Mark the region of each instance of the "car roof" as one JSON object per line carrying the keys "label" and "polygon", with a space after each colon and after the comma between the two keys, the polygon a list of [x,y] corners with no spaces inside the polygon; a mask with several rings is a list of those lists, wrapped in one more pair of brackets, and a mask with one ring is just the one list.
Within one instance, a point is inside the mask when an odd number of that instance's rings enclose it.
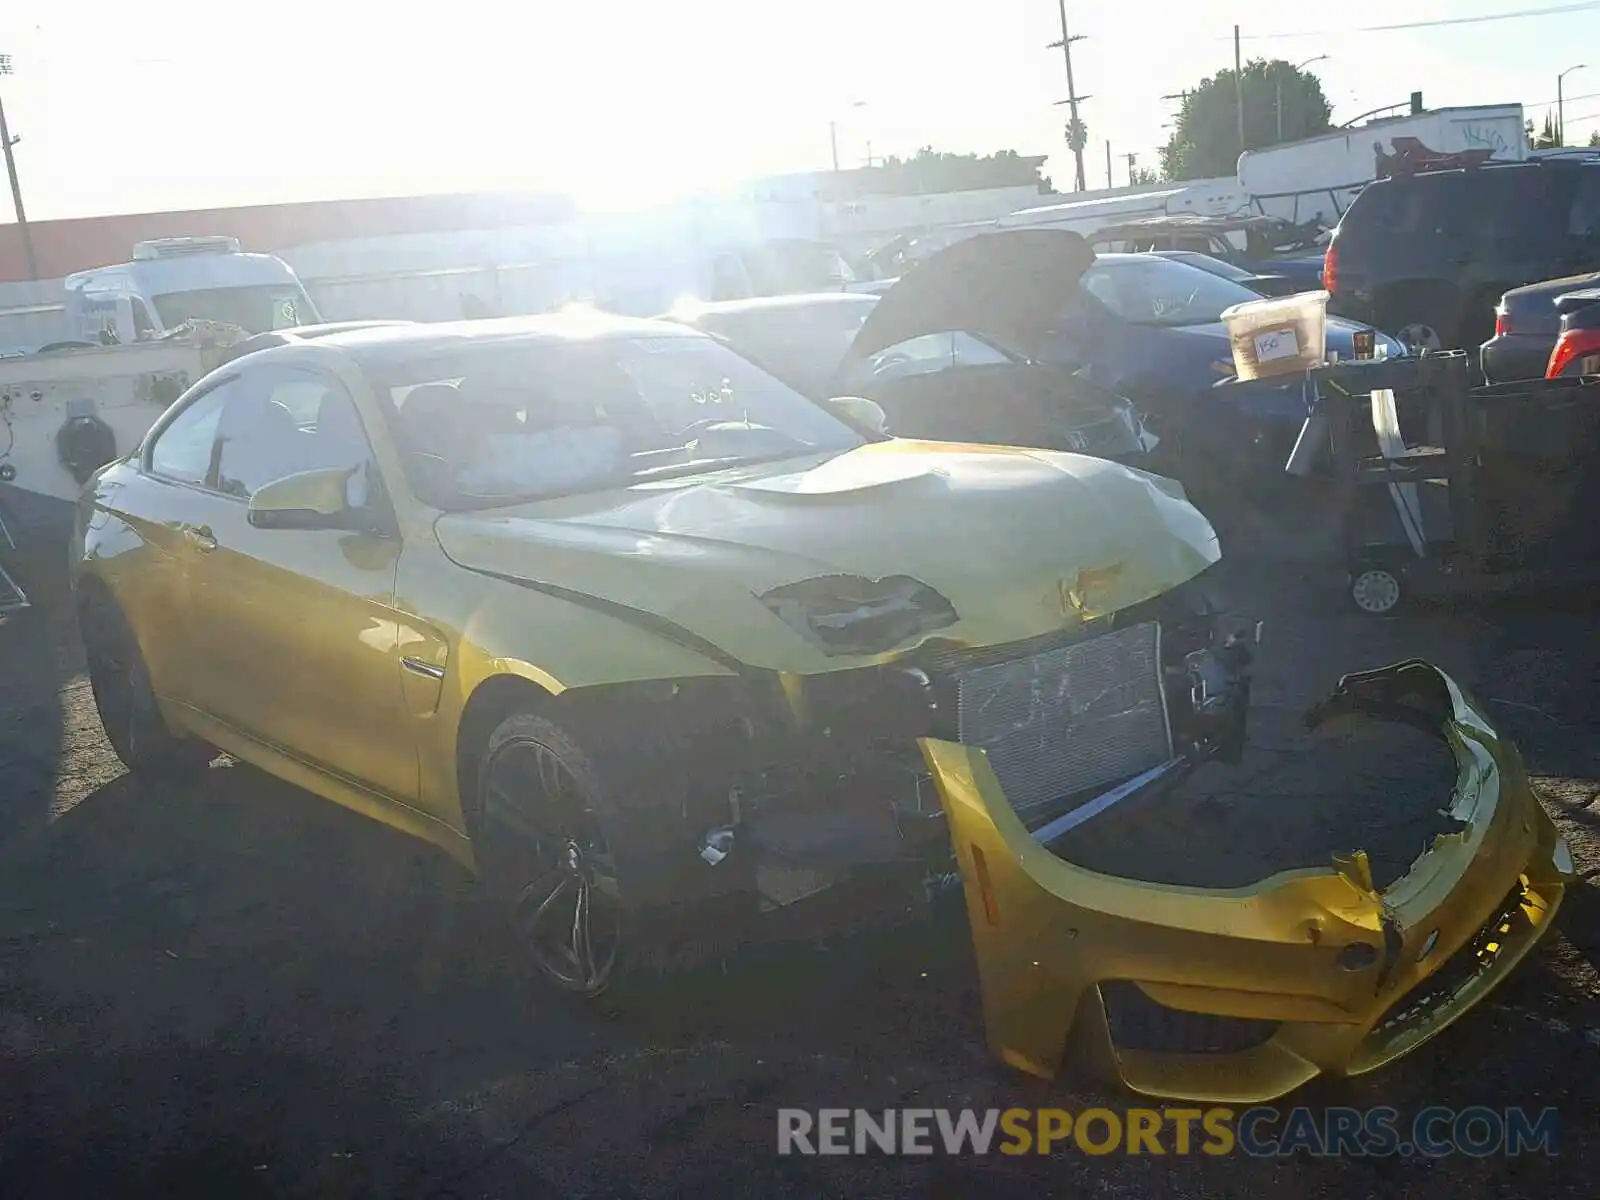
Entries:
{"label": "car roof", "polygon": [[711,302],[693,302],[674,309],[670,317],[675,320],[692,320],[697,317],[760,311],[778,311],[805,308],[834,306],[870,307],[878,302],[880,296],[870,293],[828,291]]}
{"label": "car roof", "polygon": [[1096,252],[1095,263],[1103,262],[1113,265],[1137,261],[1164,260],[1169,261],[1163,254],[1148,252],[1126,252],[1104,253]]}
{"label": "car roof", "polygon": [[573,307],[557,313],[475,320],[376,326],[330,333],[316,339],[314,345],[344,351],[365,361],[418,356],[472,346],[525,342],[529,343],[638,337],[687,337],[704,336],[666,320],[625,317],[584,307]]}
{"label": "car roof", "polygon": [[1399,185],[1415,180],[1435,180],[1448,177],[1463,179],[1488,174],[1512,173],[1535,170],[1554,171],[1567,171],[1600,168],[1600,160],[1587,159],[1531,158],[1521,160],[1497,162],[1491,161],[1472,168],[1460,167],[1446,167],[1437,169],[1411,172],[1375,180],[1367,184],[1363,190],[1386,185]]}

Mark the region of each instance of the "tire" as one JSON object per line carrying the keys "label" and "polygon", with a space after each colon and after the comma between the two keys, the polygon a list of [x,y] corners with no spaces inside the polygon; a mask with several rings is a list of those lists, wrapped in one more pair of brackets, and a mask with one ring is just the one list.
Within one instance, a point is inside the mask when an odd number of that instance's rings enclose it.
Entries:
{"label": "tire", "polygon": [[506,716],[491,733],[477,762],[477,789],[467,820],[483,883],[505,908],[520,952],[548,989],[576,999],[617,1005],[720,958],[735,946],[744,916],[753,916],[757,908],[736,854],[714,868],[701,861],[676,787],[671,745],[653,744],[649,734],[621,739],[608,748],[595,737],[587,744],[545,716],[523,711]]}
{"label": "tire", "polygon": [[1442,285],[1401,285],[1379,302],[1379,327],[1402,343],[1413,353],[1423,350],[1434,352],[1461,348],[1462,332],[1462,298],[1454,288]]}
{"label": "tire", "polygon": [[1370,616],[1389,616],[1400,610],[1405,600],[1405,593],[1399,576],[1384,567],[1367,566],[1352,573],[1349,585],[1349,596],[1357,611]]}
{"label": "tire", "polygon": [[200,775],[218,755],[214,746],[175,734],[162,717],[149,681],[148,671],[130,623],[116,604],[106,597],[92,597],[81,601],[78,610],[80,637],[84,645],[93,696],[103,727],[117,757],[138,779],[150,782],[172,782]]}

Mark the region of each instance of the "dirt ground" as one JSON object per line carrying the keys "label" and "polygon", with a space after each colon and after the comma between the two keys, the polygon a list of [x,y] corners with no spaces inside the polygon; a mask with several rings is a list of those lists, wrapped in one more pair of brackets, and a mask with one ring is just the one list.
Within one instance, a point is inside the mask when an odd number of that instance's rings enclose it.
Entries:
{"label": "dirt ground", "polygon": [[[136,791],[113,758],[98,725],[51,557],[23,564],[39,606],[0,627],[0,1190],[7,1198],[93,1196],[544,1197],[948,1195],[1446,1197],[1591,1197],[1600,1163],[1600,890],[1591,882],[1570,895],[1556,933],[1494,998],[1409,1059],[1363,1080],[1314,1084],[1300,1100],[1312,1104],[1558,1107],[1562,1121],[1556,1158],[1273,1160],[1190,1158],[781,1158],[775,1154],[777,1108],[1130,1104],[1071,1078],[1043,1087],[994,1063],[983,1045],[977,990],[959,919],[736,963],[725,978],[642,1017],[607,1020],[545,998],[524,976],[466,878],[425,849],[241,766],[214,768],[202,787],[158,796]],[[1415,656],[1433,659],[1475,687],[1520,744],[1584,870],[1600,867],[1600,614],[1591,600],[1550,598],[1379,621],[1344,613],[1334,584],[1302,565],[1236,560],[1232,588],[1267,620],[1248,762],[1205,774],[1164,827],[1134,834],[1219,849],[1227,871],[1247,877],[1266,852],[1318,858],[1335,842],[1411,846],[1414,787],[1448,785],[1382,739],[1307,740],[1298,716],[1344,672]]]}

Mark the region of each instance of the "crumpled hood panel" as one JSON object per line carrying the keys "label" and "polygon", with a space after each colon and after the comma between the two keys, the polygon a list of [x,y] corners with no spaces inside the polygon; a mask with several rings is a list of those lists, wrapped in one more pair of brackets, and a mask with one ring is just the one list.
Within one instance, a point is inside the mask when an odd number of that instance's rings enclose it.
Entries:
{"label": "crumpled hood panel", "polygon": [[[825,655],[771,613],[757,597],[774,587],[824,575],[909,576],[931,586],[953,604],[959,619],[936,636],[959,644],[990,645],[1041,635],[1160,594],[1201,572],[1221,557],[1215,532],[1172,482],[1101,460],[1046,451],[891,440],[821,459],[800,460],[483,512],[445,515],[436,523],[439,540],[449,558],[467,567],[672,622],[748,665],[808,674],[901,654],[916,642],[859,660]],[[1077,588],[1082,612],[1067,594]]]}

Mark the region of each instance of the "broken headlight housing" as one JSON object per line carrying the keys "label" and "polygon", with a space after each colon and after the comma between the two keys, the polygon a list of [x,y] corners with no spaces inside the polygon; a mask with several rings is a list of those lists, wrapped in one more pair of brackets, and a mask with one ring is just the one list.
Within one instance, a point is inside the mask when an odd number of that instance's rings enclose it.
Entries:
{"label": "broken headlight housing", "polygon": [[776,588],[758,596],[762,603],[792,629],[828,655],[867,655],[889,651],[916,637],[955,624],[958,618],[951,602],[931,587],[909,576],[899,575],[876,580],[850,575],[833,575],[814,578]]}

